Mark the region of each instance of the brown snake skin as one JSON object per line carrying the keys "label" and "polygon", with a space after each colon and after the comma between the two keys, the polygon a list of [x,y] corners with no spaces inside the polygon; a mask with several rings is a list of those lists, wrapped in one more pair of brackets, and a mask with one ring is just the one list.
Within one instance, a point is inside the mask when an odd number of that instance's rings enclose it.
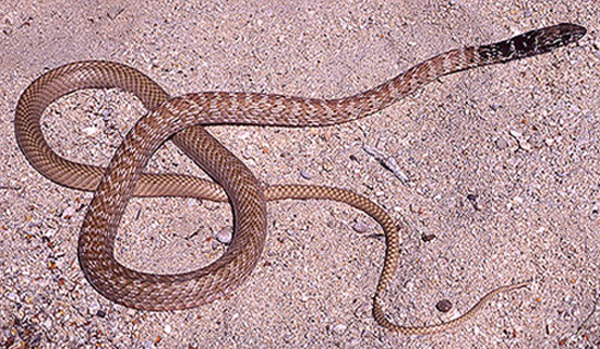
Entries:
{"label": "brown snake skin", "polygon": [[[387,245],[383,270],[374,296],[373,315],[377,322],[386,328],[408,335],[433,333],[458,326],[473,317],[496,294],[525,286],[523,282],[498,288],[486,295],[466,313],[451,321],[432,326],[406,327],[391,323],[384,314],[382,296],[395,271],[399,258],[399,240],[395,223],[380,207],[360,195],[339,188],[294,185],[262,187],[247,167],[201,127],[216,124],[241,124],[297,127],[334,125],[365,117],[382,109],[438,77],[474,67],[510,61],[543,53],[579,40],[586,32],[585,28],[572,24],[559,24],[523,34],[499,43],[451,50],[421,63],[377,87],[350,97],[328,100],[250,93],[204,92],[172,98],[152,80],[135,69],[116,63],[100,61],[86,61],[69,64],[49,71],[33,82],[21,95],[16,109],[15,130],[18,144],[32,166],[51,180],[68,187],[95,192],[81,228],[78,246],[79,261],[86,278],[97,291],[110,300],[129,307],[152,310],[169,310],[195,307],[228,295],[251,274],[262,252],[266,233],[266,200],[297,199],[326,199],[347,203],[370,214],[384,229]],[[122,214],[131,196],[181,196],[232,202],[234,218],[234,237],[226,252],[212,264],[194,271],[169,275],[161,275],[139,272],[118,264],[113,255],[114,241]],[[106,169],[72,162],[60,157],[50,149],[41,132],[40,119],[45,108],[56,99],[82,88],[116,88],[131,92],[141,100],[148,111],[126,136]],[[169,138],[177,145],[219,184],[189,176],[172,174],[147,174],[142,172],[152,153]]]}

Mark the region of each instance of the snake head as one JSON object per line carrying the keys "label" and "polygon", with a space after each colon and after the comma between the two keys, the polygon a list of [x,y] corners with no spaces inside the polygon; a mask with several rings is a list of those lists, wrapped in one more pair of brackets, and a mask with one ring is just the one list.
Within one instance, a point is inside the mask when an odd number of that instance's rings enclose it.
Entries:
{"label": "snake head", "polygon": [[507,40],[492,44],[479,47],[479,53],[484,64],[489,64],[510,61],[545,53],[557,48],[576,42],[584,36],[587,32],[586,28],[575,24],[567,23],[561,23],[561,24],[530,31]]}
{"label": "snake head", "polygon": [[514,40],[516,40],[523,36],[522,40],[525,42],[529,41],[537,44],[537,50],[543,52],[547,52],[555,48],[561,47],[577,41],[583,37],[587,32],[586,28],[575,24],[567,23],[563,23],[537,30],[531,31],[520,36],[515,37]]}

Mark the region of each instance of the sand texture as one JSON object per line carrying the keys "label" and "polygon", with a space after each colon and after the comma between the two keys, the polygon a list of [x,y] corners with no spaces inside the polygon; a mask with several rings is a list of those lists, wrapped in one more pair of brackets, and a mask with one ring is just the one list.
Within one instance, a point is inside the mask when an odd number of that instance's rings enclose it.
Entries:
{"label": "sand texture", "polygon": [[[600,37],[600,4],[597,0],[490,1],[195,1],[31,1],[1,0],[0,13],[0,347],[210,348],[597,348],[600,344]],[[500,41],[528,30],[569,21],[587,27],[589,33],[578,43],[552,53],[504,65],[490,66],[441,78],[385,110],[363,120],[326,128],[210,127],[210,131],[248,165],[263,184],[320,184],[340,186],[365,195],[409,227],[402,232],[401,259],[386,300],[393,322],[414,325],[435,324],[468,310],[483,294],[500,285],[531,279],[530,287],[497,296],[481,314],[461,328],[430,336],[405,337],[383,329],[373,321],[370,308],[385,249],[379,226],[365,214],[338,203],[288,200],[268,204],[268,234],[265,251],[257,268],[232,297],[195,309],[173,312],[151,312],[129,309],[106,300],[85,281],[77,260],[77,236],[92,194],[64,188],[46,179],[30,166],[16,144],[13,127],[15,105],[22,91],[40,74],[59,65],[83,59],[105,59],[131,65],[152,77],[172,95],[201,91],[248,91],[326,98],[350,95],[376,85],[423,60],[452,48]],[[233,223],[229,205],[178,198],[132,199],[119,231],[116,258],[132,268],[160,273],[189,271],[215,260],[227,247],[223,244]],[[42,122],[48,143],[63,156],[81,162],[106,165],[118,144],[145,108],[132,96],[117,90],[85,90],[60,99],[47,110]],[[204,174],[169,142],[154,155],[148,171]],[[447,298],[453,308],[442,314],[435,305]]]}

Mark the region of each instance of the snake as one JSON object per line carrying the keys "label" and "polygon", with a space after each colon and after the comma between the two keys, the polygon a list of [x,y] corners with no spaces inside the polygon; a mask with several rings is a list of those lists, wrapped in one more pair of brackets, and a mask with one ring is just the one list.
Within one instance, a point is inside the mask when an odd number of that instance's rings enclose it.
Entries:
{"label": "snake", "polygon": [[[376,322],[386,329],[406,335],[423,335],[442,331],[462,325],[482,310],[496,294],[527,286],[529,281],[515,283],[492,290],[467,311],[452,320],[431,325],[413,326],[400,325],[390,320],[383,299],[388,285],[393,278],[400,258],[400,243],[397,224],[383,209],[366,197],[342,188],[316,185],[263,185],[242,162],[204,129],[210,125],[251,125],[289,127],[326,126],[350,122],[374,114],[440,77],[456,72],[492,64],[509,62],[549,52],[577,41],[587,33],[584,27],[568,22],[526,32],[497,43],[453,49],[424,61],[371,89],[346,97],[322,99],[259,93],[210,91],[172,97],[149,77],[132,67],[109,61],[83,61],[66,64],[42,74],[23,91],[16,106],[14,125],[17,143],[29,163],[45,177],[65,187],[94,192],[79,232],[77,254],[82,272],[93,288],[107,299],[123,306],[142,310],[163,311],[193,308],[233,294],[234,290],[248,278],[257,264],[264,248],[267,228],[266,202],[285,199],[316,200],[331,200],[348,204],[370,215],[383,228],[386,245],[383,266],[373,298],[372,314]],[[121,264],[114,258],[114,244],[121,218],[129,200],[133,197],[186,197],[230,203],[233,211],[233,237],[225,252],[212,263],[192,271],[170,274],[159,274],[137,271]],[[125,136],[106,168],[71,161],[56,154],[45,140],[39,124],[45,109],[56,100],[79,89],[98,89],[117,88],[131,93],[140,99],[147,111]],[[144,169],[153,153],[169,139],[210,176],[212,180],[174,173],[145,173]]]}

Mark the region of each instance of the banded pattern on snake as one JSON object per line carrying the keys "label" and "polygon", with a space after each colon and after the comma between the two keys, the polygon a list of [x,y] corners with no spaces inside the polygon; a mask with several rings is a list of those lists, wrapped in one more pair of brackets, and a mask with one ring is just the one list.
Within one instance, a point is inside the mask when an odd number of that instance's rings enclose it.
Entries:
{"label": "banded pattern on snake", "polygon": [[[325,199],[343,202],[362,210],[373,217],[384,229],[387,245],[383,269],[374,295],[373,314],[377,322],[386,328],[408,335],[432,333],[460,325],[474,316],[495,294],[525,286],[521,283],[498,288],[485,295],[471,310],[451,321],[431,326],[409,327],[392,324],[384,314],[381,297],[394,274],[399,258],[399,241],[394,221],[378,206],[366,198],[346,190],[331,187],[290,185],[263,188],[246,166],[201,127],[216,124],[237,124],[293,127],[330,125],[348,122],[373,114],[440,76],[480,66],[511,61],[544,53],[577,41],[586,34],[585,28],[572,24],[561,24],[529,32],[495,44],[451,50],[421,63],[381,85],[353,96],[329,100],[251,93],[207,92],[171,97],[152,80],[135,69],[116,63],[101,61],[87,61],[68,64],[45,73],[25,89],[16,106],[15,131],[18,144],[32,166],[48,178],[62,185],[83,190],[96,191],[84,219],[79,238],[78,257],[85,277],[96,290],[110,300],[129,307],[152,310],[169,310],[195,307],[229,294],[247,278],[256,265],[264,246],[266,230],[266,200],[295,199]],[[114,241],[120,220],[129,199],[133,196],[183,196],[231,202],[234,214],[234,238],[224,255],[210,265],[188,273],[162,275],[138,272],[119,264],[113,256]],[[72,162],[60,157],[50,149],[41,132],[40,119],[45,108],[56,99],[79,89],[115,87],[126,90],[137,96],[148,110],[123,140],[106,169]],[[142,172],[153,152],[169,137],[219,184],[192,177],[172,174],[147,174]]]}

